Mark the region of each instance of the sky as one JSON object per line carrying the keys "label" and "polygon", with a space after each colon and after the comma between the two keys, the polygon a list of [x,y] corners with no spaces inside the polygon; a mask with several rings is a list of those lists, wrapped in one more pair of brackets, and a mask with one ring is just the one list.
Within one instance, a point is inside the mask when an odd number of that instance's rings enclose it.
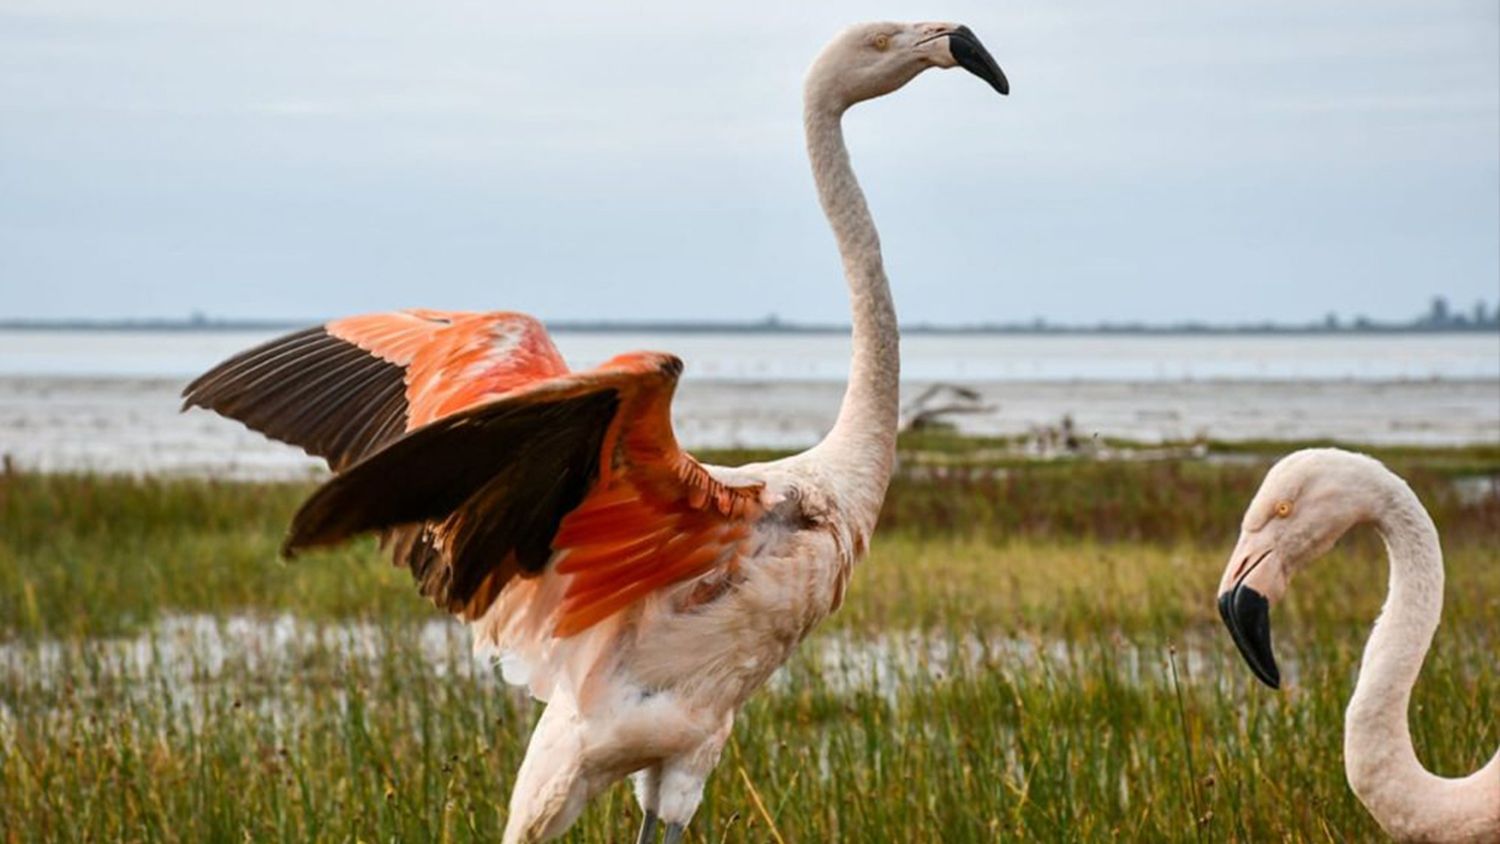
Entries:
{"label": "sky", "polygon": [[800,131],[800,82],[813,55],[844,24],[873,19],[960,21],[976,31],[1011,78],[1008,99],[961,71],[930,71],[899,92],[850,111],[845,131],[884,243],[899,312],[905,322],[1317,319],[1326,313],[1405,319],[1442,293],[1460,307],[1500,299],[1500,6],[1491,0],[1378,0],[1084,3],[1074,0],[739,2],[537,3],[134,0],[0,0],[0,318],[316,318],[401,307],[523,310],[549,320],[848,320],[837,255],[814,198]]}

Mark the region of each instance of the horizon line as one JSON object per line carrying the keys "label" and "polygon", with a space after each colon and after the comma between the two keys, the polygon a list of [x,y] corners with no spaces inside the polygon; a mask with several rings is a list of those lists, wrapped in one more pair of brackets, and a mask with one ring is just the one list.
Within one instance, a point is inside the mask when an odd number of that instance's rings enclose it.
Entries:
{"label": "horizon line", "polygon": [[[1162,322],[1131,321],[1086,323],[1054,323],[1040,318],[1029,321],[954,324],[923,322],[900,325],[904,334],[1023,334],[1040,335],[1081,334],[1338,334],[1361,333],[1500,333],[1500,314],[1483,322],[1460,320],[1437,323],[1420,317],[1405,321],[1356,320],[1289,322],[1266,320],[1235,323],[1218,323],[1201,320]],[[752,321],[681,320],[541,320],[550,331],[579,333],[760,334],[848,334],[852,328],[846,323],[791,322],[770,318]],[[0,330],[117,330],[208,331],[295,329],[326,323],[327,319],[241,318],[217,318],[195,315],[191,317],[108,318],[0,318]]]}

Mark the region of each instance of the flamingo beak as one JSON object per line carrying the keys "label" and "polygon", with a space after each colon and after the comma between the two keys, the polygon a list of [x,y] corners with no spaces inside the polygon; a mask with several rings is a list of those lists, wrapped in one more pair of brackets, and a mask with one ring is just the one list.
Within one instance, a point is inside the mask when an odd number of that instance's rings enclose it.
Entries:
{"label": "flamingo beak", "polygon": [[1243,579],[1231,589],[1222,593],[1218,599],[1219,612],[1238,649],[1253,673],[1262,682],[1274,689],[1280,688],[1280,676],[1272,648],[1269,615],[1270,602],[1266,596],[1244,583]]}
{"label": "flamingo beak", "polygon": [[1009,95],[1009,84],[1005,75],[995,60],[971,30],[966,26],[959,26],[947,34],[949,50],[957,64],[985,81],[1001,95]]}

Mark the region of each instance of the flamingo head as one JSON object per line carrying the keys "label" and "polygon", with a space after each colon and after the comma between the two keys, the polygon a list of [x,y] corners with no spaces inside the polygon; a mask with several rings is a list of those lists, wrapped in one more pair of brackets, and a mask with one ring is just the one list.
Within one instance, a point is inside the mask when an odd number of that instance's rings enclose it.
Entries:
{"label": "flamingo head", "polygon": [[968,27],[951,23],[908,23],[876,22],[854,25],[836,36],[821,53],[809,74],[809,85],[832,97],[842,108],[898,90],[925,69],[961,67],[981,78],[1002,95],[1009,94],[1009,83],[998,64]]}
{"label": "flamingo head", "polygon": [[1237,646],[1255,676],[1274,689],[1280,686],[1280,676],[1272,648],[1269,620],[1270,607],[1283,597],[1292,577],[1306,565],[1328,551],[1343,534],[1356,525],[1373,520],[1379,511],[1384,485],[1373,482],[1372,470],[1384,475],[1389,473],[1371,457],[1335,449],[1307,449],[1285,456],[1270,469],[1245,514],[1238,542],[1230,557],[1219,587],[1218,609]]}

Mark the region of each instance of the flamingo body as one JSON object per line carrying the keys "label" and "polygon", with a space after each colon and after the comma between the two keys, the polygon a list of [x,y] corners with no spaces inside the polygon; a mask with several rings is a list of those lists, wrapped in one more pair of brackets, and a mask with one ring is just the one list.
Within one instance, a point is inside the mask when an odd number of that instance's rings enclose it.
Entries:
{"label": "flamingo body", "polygon": [[671,818],[672,802],[695,805],[739,708],[812,628],[837,606],[874,518],[856,526],[841,515],[852,512],[795,459],[732,469],[703,465],[677,447],[670,425],[670,398],[683,364],[670,354],[643,352],[623,355],[586,372],[569,372],[539,323],[523,315],[421,311],[356,316],[290,335],[229,359],[187,388],[185,404],[213,409],[325,458],[340,472],[305,503],[294,519],[284,551],[337,543],[359,532],[382,531],[397,563],[411,569],[424,594],[473,625],[477,648],[498,655],[508,678],[549,703],[518,776],[512,838],[525,841],[560,834],[596,792],[622,777],[640,771],[643,806]]}

